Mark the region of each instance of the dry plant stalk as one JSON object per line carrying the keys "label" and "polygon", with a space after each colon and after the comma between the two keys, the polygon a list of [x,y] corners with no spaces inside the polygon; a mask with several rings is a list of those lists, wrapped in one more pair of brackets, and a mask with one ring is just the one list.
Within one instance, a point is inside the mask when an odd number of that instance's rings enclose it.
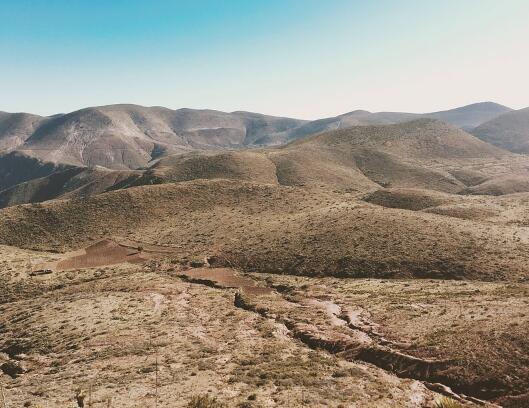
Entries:
{"label": "dry plant stalk", "polygon": [[92,384],[91,382],[89,386],[88,401],[88,407],[91,408],[92,406]]}
{"label": "dry plant stalk", "polygon": [[157,407],[158,397],[158,350],[156,346],[155,347],[155,407]]}
{"label": "dry plant stalk", "polygon": [[0,396],[1,408],[7,408],[7,405],[5,397],[4,389],[3,384],[0,384]]}

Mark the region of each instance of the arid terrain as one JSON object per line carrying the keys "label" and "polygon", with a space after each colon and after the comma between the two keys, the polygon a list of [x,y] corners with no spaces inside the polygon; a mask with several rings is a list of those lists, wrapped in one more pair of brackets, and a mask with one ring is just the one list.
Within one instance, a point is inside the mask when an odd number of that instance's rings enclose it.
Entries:
{"label": "arid terrain", "polygon": [[[412,408],[491,407],[522,408],[529,405],[529,158],[523,148],[527,128],[522,119],[508,120],[526,113],[489,103],[429,114],[355,112],[314,122],[246,113],[145,108],[128,105],[94,108],[48,118],[31,115],[0,116],[1,145],[0,168],[0,407],[395,407]],[[517,128],[516,138],[497,140],[507,129]]]}

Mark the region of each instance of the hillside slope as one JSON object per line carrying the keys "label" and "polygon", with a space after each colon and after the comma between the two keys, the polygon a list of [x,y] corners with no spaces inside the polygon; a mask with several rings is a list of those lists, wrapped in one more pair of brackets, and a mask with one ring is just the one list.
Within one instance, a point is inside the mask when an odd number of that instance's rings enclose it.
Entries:
{"label": "hillside slope", "polygon": [[244,269],[297,274],[363,277],[442,277],[490,280],[521,280],[529,278],[529,250],[527,236],[521,240],[510,226],[490,225],[450,217],[382,207],[364,203],[350,195],[263,184],[259,185],[237,181],[214,180],[139,187],[102,194],[82,200],[52,201],[35,206],[15,206],[0,211],[0,243],[20,247],[54,250],[77,249],[100,237],[122,237],[145,245],[149,243],[167,247],[175,256],[199,259],[209,255],[218,264],[228,264]]}
{"label": "hillside slope", "polygon": [[0,208],[21,204],[30,203],[36,203],[48,200],[60,198],[82,198],[87,196],[101,193],[113,188],[125,180],[135,176],[139,176],[140,172],[130,171],[110,170],[100,167],[91,169],[80,167],[73,167],[68,169],[54,172],[49,175],[43,177],[30,180],[0,191]]}
{"label": "hillside slope", "polygon": [[[450,192],[458,192],[468,187],[466,179],[462,181],[441,166],[472,164],[476,173],[482,160],[506,163],[513,158],[511,154],[488,144],[452,126],[430,119],[422,119],[393,125],[357,126],[346,129],[326,132],[293,142],[283,147],[254,150],[250,152],[201,153],[163,158],[147,171],[148,175],[156,178],[158,182],[177,182],[190,180],[223,178],[270,183],[275,184],[333,189],[367,191],[383,186],[414,187]],[[490,179],[482,174],[480,182]]]}
{"label": "hillside slope", "polygon": [[[526,174],[529,161],[485,143],[457,128],[432,119],[420,119],[414,121],[391,125],[367,126],[358,126],[345,129],[327,132],[311,137],[299,140],[281,148],[267,151],[268,157],[276,164],[279,183],[287,185],[330,186],[334,188],[354,188],[367,191],[369,187],[414,187],[449,192],[460,192],[468,187],[505,174]],[[465,168],[474,177],[464,177]]]}
{"label": "hillside slope", "polygon": [[[234,151],[198,152],[165,156],[145,170],[104,171],[104,167],[91,170],[84,167],[70,167],[72,171],[64,172],[54,164],[42,162],[13,152],[3,159],[11,158],[10,168],[16,168],[16,160],[28,161],[39,166],[42,177],[27,183],[31,174],[24,176],[16,171],[7,171],[4,190],[0,194],[0,206],[39,201],[52,198],[83,196],[135,186],[205,179],[227,179],[288,186],[345,191],[362,194],[375,191],[381,187],[400,188],[418,188],[452,193],[497,195],[528,191],[529,184],[525,181],[528,175],[529,161],[526,157],[513,154],[488,144],[454,127],[433,119],[421,119],[392,125],[358,126],[324,133],[293,142],[283,147]],[[18,179],[10,180],[14,174],[18,174]],[[22,185],[13,185],[18,180]],[[48,188],[50,192],[42,194]]]}
{"label": "hillside slope", "polygon": [[440,120],[451,124],[467,131],[479,125],[495,118],[505,113],[512,111],[512,109],[496,103],[490,102],[482,102],[448,110],[424,114],[423,116],[429,118]]}
{"label": "hillside slope", "polygon": [[440,120],[465,130],[471,129],[506,112],[510,112],[510,108],[491,102],[481,102],[449,110],[422,114],[395,112],[371,112],[363,110],[357,110],[334,117],[317,120],[306,123],[292,129],[279,134],[269,135],[258,141],[262,144],[275,145],[302,138],[315,134],[328,131],[343,129],[355,126],[365,126],[374,125],[395,124],[424,118]]}
{"label": "hillside slope", "polygon": [[47,176],[51,174],[73,168],[73,166],[48,162],[43,161],[39,159],[25,155],[19,152],[12,152],[6,154],[0,155],[0,191],[33,179]]}
{"label": "hillside slope", "polygon": [[142,178],[134,178],[130,185],[177,182],[201,179],[227,179],[313,188],[333,189],[362,192],[371,191],[382,186],[417,187],[457,193],[466,186],[449,173],[429,168],[429,162],[476,157],[502,157],[505,153],[451,126],[429,119],[422,119],[402,124],[378,126],[358,126],[344,130],[327,132],[297,141],[283,147],[239,152],[205,153],[196,153],[166,157],[161,159],[144,173]]}
{"label": "hillside slope", "polygon": [[15,149],[23,144],[43,122],[44,122],[48,119],[39,116],[26,113],[12,113],[0,112],[0,152],[8,152]]}
{"label": "hillside slope", "polygon": [[24,153],[46,161],[70,164],[80,166],[102,166],[114,169],[131,169],[146,166],[148,162],[160,156],[172,153],[223,148],[237,148],[251,144],[265,134],[282,131],[300,125],[303,121],[242,112],[228,113],[210,110],[180,109],[176,111],[161,107],[144,107],[133,105],[112,105],[85,109],[51,118],[35,130],[19,148]]}
{"label": "hillside slope", "polygon": [[472,130],[472,134],[487,142],[513,152],[526,154],[529,153],[529,108],[508,112],[489,121],[484,123]]}
{"label": "hillside slope", "polygon": [[144,167],[152,160],[165,155],[200,150],[232,149],[248,146],[274,146],[325,131],[347,128],[353,126],[399,123],[425,117],[439,119],[463,128],[473,127],[502,113],[507,112],[508,108],[488,102],[471,105],[447,111],[422,114],[391,112],[371,112],[358,110],[331,118],[309,121],[278,117],[240,111],[229,113],[211,110],[180,109],[174,110],[161,107],[144,107],[136,105],[113,105],[87,108],[66,114],[44,117],[24,113],[10,114],[0,112],[0,153],[17,149],[25,154],[50,162],[82,166],[102,166],[113,169],[133,169]]}

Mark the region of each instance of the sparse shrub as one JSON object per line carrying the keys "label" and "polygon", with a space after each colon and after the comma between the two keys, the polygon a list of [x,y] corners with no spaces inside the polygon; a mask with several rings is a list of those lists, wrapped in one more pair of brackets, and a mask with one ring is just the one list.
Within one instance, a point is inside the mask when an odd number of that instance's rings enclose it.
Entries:
{"label": "sparse shrub", "polygon": [[435,405],[436,408],[464,408],[464,406],[459,402],[451,398],[447,397],[441,397],[440,399],[436,400]]}
{"label": "sparse shrub", "polygon": [[228,408],[224,403],[220,402],[214,397],[205,394],[203,395],[199,395],[193,396],[186,406],[188,408]]}
{"label": "sparse shrub", "polygon": [[77,389],[75,395],[75,399],[77,403],[78,407],[82,408],[85,406],[86,392],[86,391],[82,389]]}

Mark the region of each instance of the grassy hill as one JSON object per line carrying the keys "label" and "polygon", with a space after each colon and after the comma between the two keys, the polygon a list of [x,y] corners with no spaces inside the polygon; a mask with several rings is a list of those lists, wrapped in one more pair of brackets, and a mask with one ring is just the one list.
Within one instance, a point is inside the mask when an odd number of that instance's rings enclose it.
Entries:
{"label": "grassy hill", "polygon": [[382,207],[364,203],[350,195],[288,187],[219,180],[137,187],[98,195],[84,200],[52,201],[42,204],[11,207],[3,210],[0,226],[0,243],[19,247],[62,250],[80,247],[103,236],[118,237],[170,247],[179,256],[201,259],[205,256],[215,257],[221,264],[228,264],[248,270],[263,270],[297,274],[365,277],[438,277],[517,280],[529,278],[526,238],[520,240],[517,230],[503,225],[491,225],[450,217]]}

